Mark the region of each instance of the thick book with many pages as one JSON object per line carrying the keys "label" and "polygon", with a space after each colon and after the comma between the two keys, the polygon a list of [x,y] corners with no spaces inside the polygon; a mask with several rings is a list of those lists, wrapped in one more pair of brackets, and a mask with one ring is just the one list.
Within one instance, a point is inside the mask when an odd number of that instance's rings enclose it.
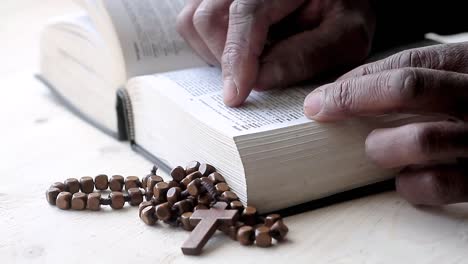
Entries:
{"label": "thick book with many pages", "polygon": [[244,105],[238,108],[225,107],[222,98],[221,69],[210,67],[197,57],[177,34],[175,26],[176,17],[185,2],[181,0],[82,0],[83,13],[56,19],[44,30],[42,40],[41,77],[74,109],[104,130],[130,140],[138,149],[158,159],[168,168],[195,160],[211,163],[221,172],[243,203],[254,205],[262,212],[278,210],[384,180],[392,177],[392,171],[377,168],[365,157],[364,144],[367,135],[373,128],[396,126],[422,117],[394,115],[348,121],[337,124],[319,124],[304,117],[302,107],[305,96],[315,88],[314,84],[261,93],[253,92]]}

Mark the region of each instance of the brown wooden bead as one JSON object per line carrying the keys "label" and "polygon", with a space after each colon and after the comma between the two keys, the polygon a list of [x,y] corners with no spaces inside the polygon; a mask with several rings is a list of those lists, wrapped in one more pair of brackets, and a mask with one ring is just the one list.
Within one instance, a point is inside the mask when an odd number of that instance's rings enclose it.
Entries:
{"label": "brown wooden bead", "polygon": [[99,193],[89,193],[87,199],[87,209],[94,211],[96,211],[100,210],[100,205],[101,194]]}
{"label": "brown wooden bead", "polygon": [[208,176],[213,173],[216,172],[216,168],[215,167],[211,165],[206,163],[201,163],[198,170],[204,176]]}
{"label": "brown wooden bead", "polygon": [[94,182],[96,190],[107,190],[109,185],[109,180],[107,175],[101,174],[96,176]]}
{"label": "brown wooden bead", "polygon": [[141,212],[140,217],[145,224],[149,225],[153,225],[156,223],[157,219],[155,215],[155,207],[153,206],[146,206]]}
{"label": "brown wooden bead", "polygon": [[129,202],[131,206],[137,206],[141,203],[143,202],[143,195],[140,189],[138,188],[130,188],[128,191],[128,195],[130,199],[130,202]]}
{"label": "brown wooden bead", "polygon": [[92,193],[94,190],[94,179],[91,177],[85,176],[80,179],[80,187],[82,192],[88,194],[88,193]]}
{"label": "brown wooden bead", "polygon": [[58,196],[57,195],[56,206],[59,208],[63,210],[67,210],[70,209],[71,205],[72,194],[69,192],[60,192]]}
{"label": "brown wooden bead", "polygon": [[71,209],[76,210],[82,210],[86,209],[87,195],[87,194],[80,192],[73,194],[71,202]]}
{"label": "brown wooden bead", "polygon": [[160,182],[163,182],[163,178],[159,176],[155,175],[151,176],[150,176],[147,181],[147,188],[153,189],[156,184]]}
{"label": "brown wooden bead", "polygon": [[64,183],[60,182],[56,182],[50,186],[52,187],[50,188],[58,188],[61,192],[66,191],[66,187]]}
{"label": "brown wooden bead", "polygon": [[170,174],[174,181],[179,182],[184,178],[187,176],[186,172],[184,168],[180,166],[178,166],[172,170]]}
{"label": "brown wooden bead", "polygon": [[157,200],[166,201],[166,194],[169,189],[169,187],[168,183],[164,182],[160,182],[156,184],[156,185],[153,189],[153,194],[154,196]]}
{"label": "brown wooden bead", "polygon": [[243,226],[239,228],[237,232],[237,240],[243,245],[252,245],[255,239],[255,233],[253,227],[249,226]]}
{"label": "brown wooden bead", "polygon": [[177,213],[179,216],[186,212],[192,211],[193,209],[193,204],[188,200],[177,201],[173,206],[173,208],[176,209]]}
{"label": "brown wooden bead", "polygon": [[233,209],[238,210],[240,214],[241,212],[242,214],[242,212],[244,208],[243,204],[241,203],[243,202],[237,201],[232,201],[230,204],[230,208]]}
{"label": "brown wooden bead", "polygon": [[168,203],[172,205],[178,202],[181,198],[181,194],[182,190],[178,187],[172,187],[167,191],[167,195],[166,195]]}
{"label": "brown wooden bead", "polygon": [[174,181],[169,181],[168,184],[169,189],[170,188],[175,187],[179,187],[180,185],[178,182]]}
{"label": "brown wooden bead", "polygon": [[226,201],[231,202],[239,199],[237,195],[234,192],[230,191],[226,191],[222,193],[221,198]]}
{"label": "brown wooden bead", "polygon": [[197,178],[193,180],[188,184],[187,189],[190,195],[194,196],[195,197],[202,193],[201,182],[201,180]]}
{"label": "brown wooden bead", "polygon": [[281,220],[281,216],[278,214],[272,214],[268,215],[265,219],[265,226],[272,227],[273,225],[276,221]]}
{"label": "brown wooden bead", "polygon": [[183,229],[188,231],[192,231],[194,228],[194,227],[190,222],[190,217],[191,217],[193,213],[191,212],[185,212],[185,213],[181,215],[181,219],[180,219],[182,226]]}
{"label": "brown wooden bead", "polygon": [[66,191],[70,192],[72,194],[76,193],[80,191],[80,185],[79,181],[75,178],[70,178],[65,181]]}
{"label": "brown wooden bead", "polygon": [[153,206],[153,203],[150,201],[145,201],[139,204],[139,215],[141,218],[141,213],[143,209],[149,206]]}
{"label": "brown wooden bead", "polygon": [[153,189],[146,188],[145,193],[145,197],[147,201],[149,201],[153,199]]}
{"label": "brown wooden bead", "polygon": [[245,225],[241,224],[243,223],[237,222],[235,223],[237,224],[225,226],[222,226],[218,229],[228,236],[233,240],[237,240],[237,233],[239,228]]}
{"label": "brown wooden bead", "polygon": [[137,188],[141,187],[141,183],[139,177],[135,176],[129,176],[125,178],[125,190],[127,190],[127,191],[132,188]]}
{"label": "brown wooden bead", "polygon": [[156,207],[156,213],[157,218],[163,221],[167,221],[171,219],[172,215],[171,210],[171,206],[166,202],[167,203],[163,203],[157,206]]}
{"label": "brown wooden bead", "polygon": [[123,176],[119,175],[113,175],[110,180],[109,183],[109,187],[111,191],[116,192],[121,192],[123,188],[125,180]]}
{"label": "brown wooden bead", "polygon": [[46,198],[49,204],[54,205],[56,205],[56,201],[59,194],[59,193],[63,192],[58,188],[54,187],[48,188],[50,189],[46,191]]}
{"label": "brown wooden bead", "polygon": [[270,234],[270,228],[266,226],[260,226],[262,227],[258,227],[255,231],[255,241],[257,246],[262,247],[270,247],[272,244],[272,237]]}
{"label": "brown wooden bead", "polygon": [[142,178],[141,180],[142,188],[145,189],[147,188],[147,183],[148,179],[152,176],[154,176],[153,174],[149,174],[143,177]]}
{"label": "brown wooden bead", "polygon": [[208,177],[213,183],[214,184],[219,184],[217,183],[225,182],[225,180],[223,176],[219,173],[218,172],[215,172],[211,173]]}
{"label": "brown wooden bead", "polygon": [[198,205],[194,207],[194,211],[199,210],[205,210],[209,209],[207,205],[202,204],[198,204]]}
{"label": "brown wooden bead", "polygon": [[247,206],[242,213],[241,217],[241,221],[245,223],[246,225],[253,226],[256,224],[256,220],[257,212],[256,208],[251,206]]}
{"label": "brown wooden bead", "polygon": [[227,191],[230,191],[230,189],[226,182],[222,182],[215,185],[215,187],[216,191],[220,194],[221,194]]}
{"label": "brown wooden bead", "polygon": [[206,206],[210,205],[212,201],[211,196],[207,193],[205,193],[198,196],[198,203],[201,204],[206,205]]}
{"label": "brown wooden bead", "polygon": [[280,241],[284,240],[286,236],[289,231],[288,227],[284,224],[283,220],[279,219],[271,226],[270,231],[271,236],[275,239],[279,241]]}
{"label": "brown wooden bead", "polygon": [[110,206],[114,209],[121,209],[124,207],[125,201],[124,194],[121,192],[111,192],[110,196],[111,200],[111,204]]}
{"label": "brown wooden bead", "polygon": [[188,175],[194,172],[198,171],[200,164],[198,161],[193,161],[188,164],[187,165],[185,169],[186,173],[186,175]]}

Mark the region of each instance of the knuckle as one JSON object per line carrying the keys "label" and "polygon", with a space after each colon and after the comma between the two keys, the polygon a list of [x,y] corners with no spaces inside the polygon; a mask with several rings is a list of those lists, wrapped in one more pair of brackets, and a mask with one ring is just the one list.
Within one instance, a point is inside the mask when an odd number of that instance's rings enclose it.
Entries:
{"label": "knuckle", "polygon": [[423,86],[422,80],[416,70],[412,68],[404,68],[396,71],[392,74],[389,75],[388,88],[393,95],[400,99],[402,103],[410,101],[419,98],[424,91],[423,90],[424,84]]}
{"label": "knuckle", "polygon": [[432,49],[424,48],[426,49],[413,49],[401,52],[395,55],[392,60],[390,60],[391,65],[393,68],[404,67],[429,68],[435,69],[439,68],[440,63],[441,59],[440,53],[432,51]]}
{"label": "knuckle", "polygon": [[208,28],[216,26],[215,20],[217,17],[214,13],[207,10],[203,8],[198,8],[195,12],[192,19],[192,22],[194,26],[197,31],[206,31]]}
{"label": "knuckle", "polygon": [[341,82],[338,85],[333,91],[331,99],[332,101],[331,103],[341,112],[346,112],[352,107],[353,103],[353,93],[352,89],[353,85],[352,86],[353,79],[349,79]]}
{"label": "knuckle", "polygon": [[235,16],[243,16],[250,15],[256,12],[256,11],[258,7],[262,1],[260,0],[234,0],[230,6],[229,11],[230,11],[230,15]]}
{"label": "knuckle", "polygon": [[223,52],[222,59],[221,61],[223,69],[227,70],[231,70],[236,61],[238,61],[241,57],[241,52],[244,48],[244,45],[240,44],[243,42],[227,42],[225,48]]}

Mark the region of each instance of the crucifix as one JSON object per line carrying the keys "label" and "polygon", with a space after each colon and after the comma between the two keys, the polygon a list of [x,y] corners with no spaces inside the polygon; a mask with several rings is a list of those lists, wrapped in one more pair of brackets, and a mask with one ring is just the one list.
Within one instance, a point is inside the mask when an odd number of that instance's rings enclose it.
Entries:
{"label": "crucifix", "polygon": [[226,210],[227,206],[226,202],[217,202],[211,209],[207,210],[196,210],[190,218],[190,223],[194,226],[196,225],[195,229],[191,232],[189,239],[185,241],[181,248],[184,254],[189,255],[198,255],[201,253],[202,249],[207,242],[213,235],[220,226],[224,225],[228,226],[234,224],[237,219],[238,215],[238,210]]}

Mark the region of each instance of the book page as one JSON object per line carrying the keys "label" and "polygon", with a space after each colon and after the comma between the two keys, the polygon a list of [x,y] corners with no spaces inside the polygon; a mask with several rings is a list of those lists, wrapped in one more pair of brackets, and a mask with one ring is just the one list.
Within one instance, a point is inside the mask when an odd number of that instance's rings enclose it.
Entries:
{"label": "book page", "polygon": [[111,20],[121,47],[126,68],[128,78],[140,75],[151,74],[179,69],[206,66],[206,65],[191,49],[179,35],[176,30],[176,19],[178,14],[184,6],[184,0],[101,0]]}
{"label": "book page", "polygon": [[303,103],[305,98],[313,89],[313,87],[300,87],[264,92],[252,92],[247,100],[242,107],[236,108],[231,108],[224,105],[223,101],[221,71],[216,68],[205,67],[200,68],[170,72],[158,75],[157,78],[165,82],[165,84],[161,83],[158,87],[166,87],[161,92],[182,105],[191,115],[203,117],[202,121],[212,125],[216,123],[216,128],[232,136],[236,136],[283,128],[298,124],[303,124],[311,121],[304,116],[303,111]]}

